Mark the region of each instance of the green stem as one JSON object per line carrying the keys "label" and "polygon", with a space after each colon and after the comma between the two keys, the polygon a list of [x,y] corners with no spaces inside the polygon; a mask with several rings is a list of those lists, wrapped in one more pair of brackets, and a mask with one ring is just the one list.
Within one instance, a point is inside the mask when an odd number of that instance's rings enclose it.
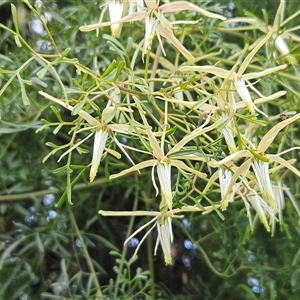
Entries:
{"label": "green stem", "polygon": [[[132,211],[136,211],[138,206],[139,194],[138,177],[135,177],[135,194],[134,201],[132,209]],[[124,264],[122,262],[119,267],[120,273],[119,271],[116,280],[114,294],[114,298],[112,299],[117,299],[118,289],[120,278],[120,274],[122,273]],[[135,216],[132,216],[130,220],[126,236],[126,240],[129,237],[133,230],[134,223],[135,219]],[[127,245],[126,244],[123,248],[122,253],[122,257],[125,257],[128,249]]]}
{"label": "green stem", "polygon": [[[151,277],[150,284],[150,294],[153,300],[154,298],[155,300],[155,277],[153,261],[153,245],[151,236],[150,234],[147,238],[147,252],[148,268],[150,272],[150,279]],[[149,211],[150,211],[150,201],[145,201],[146,205],[146,210]],[[148,218],[149,220],[149,217]]]}
{"label": "green stem", "polygon": [[[0,195],[0,202],[11,201],[30,200],[30,199],[39,197],[44,196],[48,194],[55,194],[62,193],[62,190],[57,188],[50,188],[44,190],[18,194],[6,195]],[[106,185],[106,186],[111,184],[112,183],[108,182],[106,178],[101,178],[93,182],[88,184],[88,185],[85,183],[81,183],[74,186],[73,191],[75,190],[79,190],[87,188],[90,188],[95,186]]]}
{"label": "green stem", "polygon": [[80,231],[78,227],[75,219],[71,209],[70,210],[70,206],[67,206],[68,208],[71,221],[73,227],[82,247],[83,252],[83,256],[85,257],[87,264],[88,267],[90,271],[91,272],[95,287],[97,291],[95,295],[96,297],[100,297],[103,295],[102,294],[99,282],[93,265],[91,258],[89,254],[83,238]]}

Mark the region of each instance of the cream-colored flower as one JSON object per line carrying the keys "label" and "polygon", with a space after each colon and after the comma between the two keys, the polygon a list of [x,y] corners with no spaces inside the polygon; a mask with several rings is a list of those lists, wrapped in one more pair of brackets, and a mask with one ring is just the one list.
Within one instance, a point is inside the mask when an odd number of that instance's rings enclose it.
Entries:
{"label": "cream-colored flower", "polygon": [[193,60],[194,58],[190,52],[185,48],[175,36],[172,31],[173,27],[172,23],[165,18],[164,13],[178,12],[184,10],[192,10],[211,18],[215,18],[225,20],[225,17],[217,14],[211,13],[189,2],[183,1],[178,1],[162,4],[164,5],[159,6],[159,1],[145,0],[146,7],[142,11],[138,11],[124,17],[117,21],[107,22],[84,26],[82,26],[78,29],[85,32],[91,31],[103,27],[108,26],[141,20],[145,20],[145,38],[143,50],[143,57],[151,47],[152,42],[155,33],[160,41],[164,55],[166,55],[160,37],[161,36],[165,38],[189,60]]}
{"label": "cream-colored flower", "polygon": [[166,265],[171,265],[172,263],[171,249],[171,245],[173,242],[173,234],[172,230],[171,217],[169,217],[164,219],[162,224],[161,225],[158,221],[156,224],[157,224],[157,230],[158,234],[154,252],[154,255],[156,255],[158,246],[160,244],[162,248],[164,254],[165,262]]}
{"label": "cream-colored flower", "polygon": [[[114,132],[121,133],[125,134],[129,132],[130,126],[126,124],[107,124],[106,122],[110,121],[114,116],[117,112],[116,107],[111,107],[109,102],[108,107],[103,110],[102,115],[102,122],[100,122],[85,111],[79,110],[77,114],[87,121],[90,125],[92,126],[86,129],[96,129],[95,133],[91,133],[90,135],[73,146],[69,149],[61,156],[59,160],[67,154],[74,150],[77,147],[89,138],[94,134],[95,135],[94,139],[93,154],[90,173],[90,181],[92,182],[96,176],[103,153],[104,149],[111,154],[118,158],[122,157],[119,153],[113,150],[105,148],[106,142],[109,136],[112,139],[122,152],[134,166],[132,159],[130,158],[122,145],[113,134]],[[54,97],[42,91],[38,92],[47,99],[57,103],[69,110],[73,112],[74,107],[61,100]],[[122,110],[130,111],[123,107]]]}
{"label": "cream-colored flower", "polygon": [[[117,174],[111,175],[109,179],[114,179],[132,172],[140,170],[147,167],[152,167],[152,178],[153,184],[157,192],[158,190],[155,183],[154,173],[154,169],[157,169],[158,176],[160,183],[162,198],[161,208],[166,206],[172,211],[172,204],[171,177],[171,166],[176,167],[179,171],[193,174],[201,178],[205,178],[207,175],[188,166],[183,160],[194,160],[198,161],[201,160],[205,161],[205,158],[194,155],[180,155],[180,150],[190,141],[201,135],[214,129],[220,125],[224,121],[218,120],[213,124],[209,126],[205,126],[210,122],[210,117],[209,115],[205,122],[198,128],[187,135],[165,154],[164,151],[164,137],[165,131],[162,135],[162,141],[160,146],[153,132],[149,129],[146,130],[150,145],[153,150],[151,154],[155,158],[144,161],[128,169],[124,170]],[[150,127],[143,113],[140,113],[144,123],[148,128]],[[167,114],[165,114],[165,125],[167,118]],[[139,111],[142,111],[140,107]]]}
{"label": "cream-colored flower", "polygon": [[[272,33],[268,33],[263,40],[260,41],[253,50],[249,53],[240,66],[237,72],[235,72],[236,65],[229,71],[218,67],[212,66],[184,66],[179,69],[183,72],[193,71],[213,74],[225,79],[228,83],[227,90],[235,90],[245,104],[249,111],[253,114],[257,111],[262,114],[266,116],[266,114],[257,108],[250,94],[249,89],[250,88],[257,94],[262,98],[269,98],[262,95],[255,89],[253,84],[249,81],[252,79],[257,79],[287,67],[287,65],[283,65],[272,68],[259,72],[244,74],[245,71],[254,56],[258,51],[268,40],[271,37]],[[234,110],[238,107],[234,107],[232,109]]]}
{"label": "cream-colored flower", "polygon": [[228,191],[228,188],[230,184],[232,177],[232,173],[229,169],[221,167],[220,167],[218,172],[219,174],[219,179],[221,194],[221,209],[225,211],[229,203],[233,202],[234,194],[235,193],[231,190],[232,191]]}
{"label": "cream-colored flower", "polygon": [[[231,18],[221,23],[224,27],[224,31],[252,30],[255,28],[265,33],[271,33],[272,37],[275,42],[275,46],[281,55],[285,56],[289,62],[289,63],[293,64],[297,63],[296,59],[290,54],[290,50],[285,40],[292,40],[298,43],[300,42],[300,36],[299,36],[291,32],[299,30],[300,26],[293,27],[288,29],[286,25],[300,14],[300,10],[297,11],[292,15],[285,20],[284,20],[286,0],[280,0],[280,4],[276,13],[276,15],[272,26],[265,24],[265,22],[253,17],[243,17]],[[227,26],[231,24],[250,24],[254,26],[235,26],[233,27]]]}
{"label": "cream-colored flower", "polygon": [[[158,178],[160,183],[161,191],[161,192],[163,199],[166,203],[169,208],[172,207],[172,200],[173,198],[171,184],[171,164],[168,162],[159,162],[156,166]],[[153,184],[157,192],[156,197],[158,193],[158,190],[155,183],[154,176],[153,172],[152,171],[152,176]],[[153,171],[155,166],[152,167]]]}
{"label": "cream-colored flower", "polygon": [[108,8],[110,17],[110,21],[114,23],[111,26],[112,35],[113,37],[117,37],[120,35],[121,27],[119,23],[118,22],[122,17],[123,13],[124,5],[123,1],[117,0],[109,0],[108,4]]}
{"label": "cream-colored flower", "polygon": [[172,212],[168,211],[119,211],[107,211],[99,210],[99,214],[103,216],[129,217],[134,216],[149,216],[153,218],[150,221],[140,227],[125,240],[124,245],[125,245],[135,236],[140,232],[151,225],[150,229],[148,230],[140,241],[133,255],[133,256],[137,255],[139,249],[146,238],[152,231],[156,226],[157,230],[157,238],[154,253],[156,256],[159,244],[161,245],[163,252],[166,265],[172,264],[171,245],[173,241],[172,220],[174,218],[183,218],[183,215],[176,215],[188,212],[201,212],[204,214],[210,213],[220,206],[214,205],[212,206],[208,206],[202,209],[198,207],[194,206],[183,206],[179,208],[174,209]]}
{"label": "cream-colored flower", "polygon": [[[269,218],[270,224],[273,224],[277,219],[276,215],[282,213],[282,201],[279,196],[274,194],[274,188],[271,183],[269,165],[270,163],[275,162],[280,168],[285,167],[287,168],[299,177],[300,177],[300,172],[288,161],[282,158],[281,155],[289,151],[300,149],[297,147],[292,148],[282,153],[276,154],[267,154],[266,152],[279,132],[282,129],[300,118],[300,114],[298,114],[277,124],[262,137],[256,149],[240,150],[226,157],[220,161],[213,160],[208,164],[212,167],[222,168],[220,167],[231,165],[233,170],[232,177],[229,184],[227,185],[227,192],[222,198],[228,197],[231,193],[236,191],[233,189],[234,185],[239,181],[245,186],[246,192],[238,194],[247,198],[257,212],[265,227],[270,231],[270,227],[267,221]],[[242,158],[246,160],[238,166],[234,166],[235,161]],[[255,173],[255,177],[249,171],[251,165]],[[244,199],[249,219],[250,217],[249,209],[247,207],[245,198]],[[273,231],[274,225],[272,225],[272,229]]]}
{"label": "cream-colored flower", "polygon": [[94,137],[94,141],[93,152],[92,163],[90,173],[90,181],[91,183],[94,179],[98,171],[98,170],[102,156],[106,143],[108,136],[108,132],[107,130],[99,129],[101,130],[97,130]]}
{"label": "cream-colored flower", "polygon": [[223,136],[228,147],[230,153],[233,153],[237,151],[237,148],[235,144],[234,137],[236,136],[232,120],[232,118],[227,111],[221,111],[223,112],[216,113],[215,116],[218,119],[220,119],[224,121],[224,126],[220,127],[219,131],[220,131]]}
{"label": "cream-colored flower", "polygon": [[254,159],[252,163],[252,169],[253,169],[256,176],[256,178],[258,182],[258,187],[261,194],[270,207],[275,208],[276,208],[277,204],[273,189],[271,182],[269,171],[269,162],[262,161],[257,159]]}

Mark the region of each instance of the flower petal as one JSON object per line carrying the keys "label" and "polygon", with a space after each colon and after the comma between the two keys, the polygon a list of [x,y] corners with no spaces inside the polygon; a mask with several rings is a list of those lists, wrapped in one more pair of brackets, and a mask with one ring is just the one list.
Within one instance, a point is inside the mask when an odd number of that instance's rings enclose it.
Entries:
{"label": "flower petal", "polygon": [[226,17],[225,17],[221,15],[215,14],[207,11],[189,2],[183,1],[174,1],[176,2],[168,3],[164,4],[159,7],[159,10],[163,12],[164,13],[175,12],[179,12],[183,10],[189,10],[198,12],[210,18],[214,18],[222,20],[226,20]]}
{"label": "flower petal", "polygon": [[146,11],[142,11],[140,12],[136,12],[130,15],[124,17],[117,21],[107,22],[100,23],[82,26],[79,27],[79,30],[83,32],[87,32],[100,28],[107,26],[112,26],[110,25],[116,24],[128,22],[132,22],[140,20],[143,20],[146,16]]}
{"label": "flower petal", "polygon": [[165,38],[182,54],[188,61],[192,61],[195,59],[193,55],[185,48],[175,36],[170,28],[171,27],[163,26],[163,25],[159,23],[157,27],[158,33]]}
{"label": "flower petal", "polygon": [[300,118],[300,113],[299,113],[294,116],[283,121],[277,124],[270,130],[264,135],[259,144],[257,148],[257,152],[259,153],[263,153],[268,149],[275,138],[280,131],[285,127]]}
{"label": "flower petal", "polygon": [[96,131],[94,141],[93,153],[92,164],[90,172],[90,182],[92,182],[97,174],[100,162],[105,146],[108,136],[108,132],[105,130],[99,129],[101,130]]}
{"label": "flower petal", "polygon": [[109,177],[110,180],[123,176],[132,172],[137,171],[144,168],[152,166],[155,164],[156,164],[157,160],[153,159],[152,160],[148,160],[140,163],[127,169],[120,172],[121,173],[114,174]]}

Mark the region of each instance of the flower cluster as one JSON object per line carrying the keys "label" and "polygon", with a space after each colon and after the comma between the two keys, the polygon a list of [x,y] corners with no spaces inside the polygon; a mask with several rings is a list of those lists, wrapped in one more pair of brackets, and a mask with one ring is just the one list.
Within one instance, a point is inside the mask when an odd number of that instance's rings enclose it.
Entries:
{"label": "flower cluster", "polygon": [[[104,216],[153,216],[152,220],[144,225],[130,236],[125,243],[149,225],[152,225],[137,247],[136,252],[147,235],[156,227],[157,239],[155,254],[159,244],[163,250],[166,264],[172,264],[171,247],[173,240],[172,220],[179,213],[193,211],[208,213],[217,210],[220,215],[223,210],[229,209],[231,203],[238,200],[244,203],[251,228],[254,229],[253,212],[257,215],[268,231],[275,232],[275,224],[282,221],[282,213],[285,192],[292,201],[296,210],[300,211],[290,192],[278,175],[281,169],[286,168],[300,178],[300,173],[293,165],[296,160],[283,158],[287,153],[298,148],[294,147],[279,153],[272,147],[273,142],[280,132],[300,118],[299,112],[288,116],[267,130],[269,114],[261,105],[279,99],[287,93],[276,88],[262,89],[261,82],[288,68],[288,64],[270,65],[268,61],[257,63],[260,52],[274,39],[277,48],[284,55],[291,55],[283,39],[290,38],[298,42],[298,37],[288,32],[278,33],[280,24],[284,25],[283,17],[284,1],[281,2],[273,27],[266,27],[250,18],[234,19],[223,22],[224,26],[232,22],[248,22],[264,32],[263,36],[231,57],[230,64],[223,63],[219,55],[222,51],[205,55],[186,49],[183,37],[179,40],[176,36],[179,23],[195,25],[198,21],[175,21],[173,14],[185,10],[214,19],[225,20],[223,16],[205,10],[189,2],[181,1],[168,2],[160,5],[159,1],[148,0],[142,1],[130,1],[113,0],[106,3],[110,17],[110,21],[80,27],[80,30],[86,32],[110,26],[113,37],[119,37],[123,24],[139,21],[144,21],[144,41],[137,48],[132,63],[124,48],[122,53],[128,60],[124,69],[116,67],[110,75],[99,77],[83,69],[96,83],[92,90],[105,89],[103,93],[87,101],[88,105],[77,107],[43,92],[39,93],[46,98],[68,109],[86,123],[80,125],[75,134],[87,129],[91,132],[86,138],[72,145],[62,156],[68,154],[93,135],[94,141],[90,172],[90,182],[96,178],[100,163],[106,151],[120,158],[117,152],[106,145],[110,143],[122,151],[132,165],[108,176],[112,180],[136,172],[146,172],[145,168],[151,168],[149,175],[151,190],[159,200],[154,202],[155,211],[127,212],[98,212]],[[177,59],[173,62],[152,53],[152,43],[156,35],[162,52],[167,57],[162,38],[166,39],[187,60],[179,66]],[[142,58],[147,55],[146,64],[153,57],[153,70],[148,81],[149,64],[146,68],[144,78],[138,77],[140,70],[134,70],[138,50],[142,52]],[[213,201],[207,196],[208,192],[220,193],[220,201]],[[120,134],[131,142],[123,146],[116,137]],[[157,69],[159,64],[166,68],[162,71]],[[210,60],[210,56],[216,56],[220,59]],[[99,107],[95,104],[99,100]]]}

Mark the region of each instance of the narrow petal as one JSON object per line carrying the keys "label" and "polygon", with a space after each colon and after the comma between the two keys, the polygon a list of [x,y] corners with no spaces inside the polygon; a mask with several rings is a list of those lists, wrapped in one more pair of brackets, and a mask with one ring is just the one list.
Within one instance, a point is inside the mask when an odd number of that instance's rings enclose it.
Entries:
{"label": "narrow petal", "polygon": [[79,29],[80,31],[87,32],[92,31],[96,29],[104,27],[113,25],[114,24],[129,22],[135,22],[133,21],[143,20],[146,16],[146,11],[142,11],[140,12],[136,12],[130,15],[124,17],[117,21],[107,22],[100,23],[83,26],[80,26]]}
{"label": "narrow petal", "polygon": [[160,225],[158,221],[157,223],[158,239],[161,245],[164,254],[165,264],[167,265],[171,265],[172,263],[171,248],[171,244],[173,241],[173,235],[172,231],[171,218],[167,218],[164,222],[164,223]]}
{"label": "narrow petal", "polygon": [[274,161],[284,166],[294,173],[296,175],[299,177],[300,177],[300,171],[299,171],[286,160],[281,157],[277,155],[272,155],[270,154],[265,156],[271,160],[269,161]]}
{"label": "narrow petal", "polygon": [[[43,96],[47,99],[57,103],[69,110],[72,111],[73,111],[74,107],[59,99],[55,98],[52,96],[42,91],[39,91],[39,94]],[[78,113],[78,115],[84,118],[89,124],[93,126],[98,126],[102,124],[97,120],[88,113],[86,111],[80,110]]]}
{"label": "narrow petal", "polygon": [[195,59],[193,55],[185,48],[175,36],[173,33],[173,31],[168,27],[163,26],[162,24],[158,24],[158,25],[157,29],[159,34],[165,38],[182,54],[188,61],[192,61]]}
{"label": "narrow petal", "polygon": [[260,72],[253,72],[245,74],[242,77],[246,80],[259,78],[267,75],[278,71],[286,68],[287,66],[287,64],[285,64],[271,68],[269,68]]}
{"label": "narrow petal", "polygon": [[183,10],[190,10],[198,12],[205,16],[209,17],[210,18],[214,18],[222,20],[226,20],[226,17],[216,14],[209,12],[189,2],[181,1],[174,1],[176,2],[168,3],[164,4],[159,7],[159,10],[165,13],[174,12],[179,12]]}
{"label": "narrow petal", "polygon": [[225,158],[220,161],[217,161],[213,160],[209,162],[209,165],[212,167],[218,167],[222,165],[235,160],[236,159],[244,157],[251,157],[253,156],[250,151],[246,150],[241,150],[239,151],[234,153],[230,155],[225,157]]}
{"label": "narrow petal", "polygon": [[158,19],[151,17],[147,15],[145,18],[145,38],[143,52],[143,57],[147,52],[147,51],[151,49],[153,39],[155,35],[157,29],[158,23]]}
{"label": "narrow petal", "polygon": [[188,142],[205,133],[214,129],[223,123],[223,120],[217,120],[216,122],[209,126],[205,127],[209,122],[210,121],[210,117],[208,117],[206,121],[198,128],[193,131],[187,135],[181,140],[168,152],[168,156],[181,150]]}
{"label": "narrow petal", "polygon": [[282,129],[300,118],[300,113],[298,113],[298,114],[277,124],[270,130],[264,135],[259,144],[257,148],[257,152],[260,153],[265,153],[265,152],[269,147],[270,146],[277,135]]}
{"label": "narrow petal", "polygon": [[111,25],[112,36],[114,37],[118,37],[120,33],[120,29],[121,27],[119,22],[122,17],[123,12],[124,4],[118,1],[114,0],[113,1],[109,1],[108,6],[109,13],[111,22],[118,22],[116,23]]}
{"label": "narrow petal", "polygon": [[272,35],[272,32],[268,32],[267,34],[256,46],[247,56],[244,60],[239,69],[237,73],[238,77],[240,77],[244,72],[249,65],[255,55],[258,51],[268,40]]}
{"label": "narrow petal", "polygon": [[[267,117],[267,115],[263,112],[257,108],[252,100],[250,93],[244,79],[242,77],[240,78],[236,77],[234,81],[234,85],[238,94],[239,94],[240,98],[244,101],[246,106],[251,114],[254,114],[256,110],[257,111]],[[251,83],[249,82],[247,82],[249,87],[251,87]]]}
{"label": "narrow petal", "polygon": [[277,10],[274,21],[273,30],[274,32],[278,32],[282,23],[284,18],[285,8],[285,4],[286,0],[280,0],[280,4]]}
{"label": "narrow petal", "polygon": [[206,178],[207,176],[206,174],[189,167],[183,162],[180,160],[176,160],[172,159],[171,162],[172,166],[176,166],[179,170],[183,170],[193,174],[199,177],[200,178]]}
{"label": "narrow petal", "polygon": [[[243,177],[247,174],[251,164],[251,160],[249,159],[236,169],[234,169],[234,171],[232,175],[232,177],[228,186],[227,187],[227,191],[225,195],[224,194],[224,198],[226,198],[230,195],[228,194],[233,190],[235,183],[236,185],[239,178],[245,178]],[[241,179],[239,180],[243,182],[243,179]]]}
{"label": "narrow petal", "polygon": [[[241,31],[257,29],[265,33],[267,33],[267,28],[265,24],[257,19],[248,17],[238,17],[234,18],[231,18],[221,23],[220,26],[222,26],[225,28],[222,30],[227,31],[234,31],[243,30]],[[246,23],[253,25],[253,26],[244,26],[234,27],[230,27],[227,25],[234,24],[248,24]]]}
{"label": "narrow petal", "polygon": [[227,70],[223,69],[219,67],[209,66],[184,66],[180,68],[179,67],[179,71],[183,72],[190,72],[188,71],[197,72],[210,73],[225,79],[226,77],[227,79],[231,72]]}
{"label": "narrow petal", "polygon": [[108,136],[108,132],[105,130],[98,130],[97,132],[96,130],[94,141],[93,153],[92,164],[90,172],[90,182],[92,182],[97,174],[100,163],[100,162],[104,149]]}
{"label": "narrow petal", "polygon": [[156,164],[157,160],[153,159],[152,160],[148,160],[140,163],[127,169],[120,172],[121,173],[111,175],[109,179],[111,180],[125,175],[144,168],[152,166],[155,164]]}
{"label": "narrow petal", "polygon": [[249,201],[257,213],[263,224],[267,230],[268,231],[270,231],[270,227],[268,223],[266,212],[264,208],[264,201],[259,195],[255,194],[251,194],[247,196],[247,197]]}
{"label": "narrow petal", "polygon": [[229,191],[229,187],[232,177],[232,173],[230,170],[222,168],[220,168],[219,171],[219,179],[221,194],[222,199],[221,200],[221,208],[222,210],[226,210],[227,207],[229,202],[233,202],[233,198],[234,194],[230,189]]}
{"label": "narrow petal", "polygon": [[161,192],[163,199],[164,200],[165,200],[167,205],[170,210],[172,210],[173,203],[172,201],[173,195],[172,197],[171,180],[171,164],[163,162],[164,163],[158,163],[157,166],[157,171],[159,182],[160,182]]}
{"label": "narrow petal", "polygon": [[276,200],[274,195],[272,186],[269,173],[269,163],[254,159],[252,163],[252,167],[256,176],[259,186],[259,188],[264,199],[275,211],[276,209]]}

